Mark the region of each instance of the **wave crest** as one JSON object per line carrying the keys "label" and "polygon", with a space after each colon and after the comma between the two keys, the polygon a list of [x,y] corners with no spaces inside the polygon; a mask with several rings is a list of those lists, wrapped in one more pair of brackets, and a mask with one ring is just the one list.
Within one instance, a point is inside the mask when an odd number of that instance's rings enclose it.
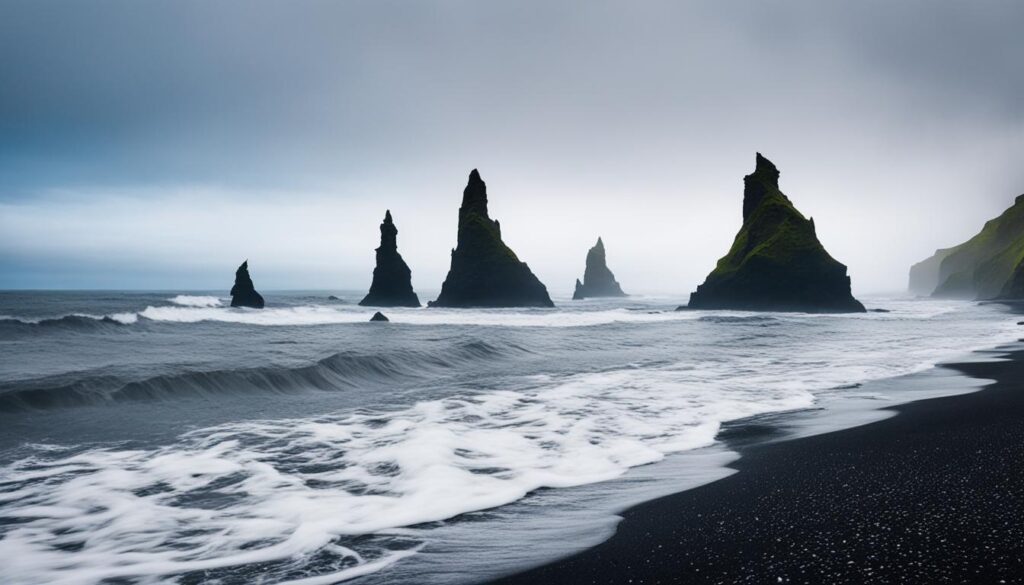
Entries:
{"label": "wave crest", "polygon": [[262,393],[289,393],[307,390],[336,391],[439,376],[472,362],[491,360],[529,353],[527,349],[511,344],[500,347],[481,340],[462,341],[440,352],[410,352],[370,355],[353,352],[340,352],[303,367],[289,368],[274,366],[244,369],[201,371],[164,375],[133,381],[105,375],[89,375],[69,382],[66,377],[0,384],[0,412],[47,409],[127,401],[168,400],[190,396],[215,398],[228,395]]}
{"label": "wave crest", "polygon": [[212,296],[177,295],[169,300],[172,304],[189,307],[217,307],[222,306],[222,302],[219,298]]}

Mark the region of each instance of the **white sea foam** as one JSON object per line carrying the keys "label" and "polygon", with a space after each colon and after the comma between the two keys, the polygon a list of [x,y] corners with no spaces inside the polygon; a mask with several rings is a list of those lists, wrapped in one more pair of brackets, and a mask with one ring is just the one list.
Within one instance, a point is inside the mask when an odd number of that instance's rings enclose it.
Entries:
{"label": "white sea foam", "polygon": [[[0,468],[1,582],[6,584],[55,583],[90,585],[121,577],[145,583],[170,583],[189,571],[207,571],[208,580],[241,565],[260,563],[266,583],[327,584],[371,572],[412,553],[428,539],[429,528],[411,527],[513,502],[541,487],[561,488],[603,481],[671,454],[712,444],[722,422],[757,414],[810,407],[818,393],[844,385],[913,372],[962,352],[1015,338],[1014,319],[994,313],[945,325],[930,322],[957,309],[950,303],[892,303],[893,312],[843,316],[605,310],[579,312],[399,310],[388,312],[396,321],[517,326],[565,326],[639,320],[707,320],[685,335],[707,335],[697,358],[680,355],[678,363],[655,367],[638,365],[567,376],[534,374],[520,391],[467,392],[390,411],[361,409],[320,417],[226,424],[189,433],[170,445],[152,449],[98,448],[62,453],[49,444],[36,455]],[[210,307],[150,307],[141,316],[155,320],[268,319],[247,324],[322,323],[324,319],[366,320],[362,311],[312,307],[255,311]],[[765,341],[755,330],[748,347],[734,338],[716,349],[714,335],[725,337],[734,325],[786,323],[784,342]],[[305,562],[319,558],[314,572]]]}
{"label": "white sea foam", "polygon": [[168,300],[172,303],[176,305],[191,307],[217,307],[222,305],[222,301],[218,298],[213,296],[178,295]]}
{"label": "white sea foam", "polygon": [[[708,318],[763,319],[779,318],[794,319],[843,318],[877,320],[912,319],[928,319],[955,310],[955,305],[946,303],[906,303],[898,314],[880,313],[837,315],[755,313],[738,311],[699,312],[650,309],[634,310],[623,308],[614,308],[602,310],[486,309],[393,308],[384,310],[392,323],[416,325],[464,325],[520,327],[579,327],[603,325],[613,323],[647,323]],[[189,306],[148,307],[134,316],[156,321],[182,323],[215,322],[268,326],[298,326],[366,323],[376,310],[350,306],[322,305],[270,308],[260,310],[196,304]],[[110,317],[125,323],[132,322],[130,313]],[[212,299],[214,297],[189,297]]]}
{"label": "white sea foam", "polygon": [[[694,313],[668,311],[634,311],[623,309],[596,311],[563,312],[552,310],[524,311],[520,310],[480,309],[457,310],[425,308],[421,309],[389,309],[385,312],[392,323],[419,325],[463,325],[529,327],[567,327],[590,326],[619,322],[639,323],[696,318]],[[155,321],[185,323],[216,322],[271,326],[295,326],[364,323],[374,314],[374,309],[312,305],[295,307],[271,308],[261,310],[214,307],[149,307],[138,313],[139,317]]]}
{"label": "white sea foam", "polygon": [[[511,502],[538,488],[572,486],[615,478],[631,467],[656,462],[668,453],[711,444],[721,422],[762,412],[807,407],[813,395],[793,384],[755,391],[744,383],[720,389],[710,401],[701,381],[725,375],[724,366],[708,365],[706,371],[668,368],[656,371],[628,369],[556,379],[527,392],[502,391],[421,402],[401,411],[345,414],[312,420],[291,420],[225,425],[186,435],[177,445],[154,450],[96,449],[62,458],[27,458],[3,470],[6,487],[0,494],[1,517],[22,522],[9,529],[0,544],[3,583],[96,583],[116,577],[152,578],[259,562],[283,562],[298,555],[323,554],[333,546],[345,551],[344,536],[369,534],[446,518]],[[370,550],[347,556],[353,566],[382,561]],[[217,506],[188,504],[205,498],[217,501]]]}

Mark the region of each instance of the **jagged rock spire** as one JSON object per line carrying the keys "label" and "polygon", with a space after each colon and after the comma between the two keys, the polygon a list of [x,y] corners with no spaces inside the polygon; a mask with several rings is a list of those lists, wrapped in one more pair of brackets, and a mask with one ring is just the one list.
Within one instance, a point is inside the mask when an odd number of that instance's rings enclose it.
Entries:
{"label": "jagged rock spire", "polygon": [[245,260],[236,271],[234,284],[230,292],[232,299],[231,306],[236,307],[245,307],[261,309],[264,307],[264,298],[255,290],[253,282],[249,274],[247,260]]}
{"label": "jagged rock spire", "polygon": [[817,312],[865,312],[864,306],[852,296],[847,268],[829,255],[816,236],[814,222],[804,217],[778,188],[779,171],[770,161],[758,153],[754,172],[744,177],[743,223],[728,253],[718,261],[717,266],[691,296],[688,307],[692,309],[726,309]]}
{"label": "jagged rock spire", "polygon": [[588,251],[584,278],[582,284],[577,278],[573,299],[578,300],[590,297],[613,297],[626,296],[613,274],[607,266],[605,249],[602,238],[600,236],[595,245]]}
{"label": "jagged rock spire", "polygon": [[397,228],[394,223],[389,209],[387,210],[383,221],[380,225],[381,240],[376,252],[376,264],[369,293],[358,303],[363,306],[396,306],[419,307],[420,302],[411,285],[411,271],[397,250]]}
{"label": "jagged rock spire", "polygon": [[385,217],[380,227],[381,236],[380,249],[389,250],[397,250],[397,235],[398,231],[393,222],[393,220],[389,210],[387,210]]}
{"label": "jagged rock spire", "polygon": [[756,163],[754,172],[744,177],[744,189],[743,218],[745,222],[764,197],[769,191],[778,190],[780,173],[773,163],[758,152],[755,159]]}
{"label": "jagged rock spire", "polygon": [[486,186],[477,169],[473,169],[469,175],[459,212],[458,243],[451,256],[451,267],[437,299],[428,305],[443,307],[553,307],[552,303],[545,287],[530,270],[502,240],[499,222],[490,218],[488,212]]}
{"label": "jagged rock spire", "polygon": [[469,176],[467,185],[464,190],[462,204],[460,208],[460,220],[468,213],[473,212],[489,220],[487,201],[486,183],[482,179],[477,169],[473,169]]}

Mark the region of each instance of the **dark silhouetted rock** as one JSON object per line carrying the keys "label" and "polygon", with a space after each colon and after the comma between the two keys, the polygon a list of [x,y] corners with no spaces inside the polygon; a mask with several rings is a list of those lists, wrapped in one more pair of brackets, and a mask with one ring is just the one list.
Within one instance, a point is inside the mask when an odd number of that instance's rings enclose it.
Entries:
{"label": "dark silhouetted rock", "polygon": [[256,291],[248,270],[247,261],[244,261],[236,271],[235,282],[230,292],[232,298],[231,307],[246,307],[260,309],[264,308],[264,298]]}
{"label": "dark silhouetted rock", "polygon": [[371,317],[370,322],[388,322],[389,320],[385,315],[378,311]]}
{"label": "dark silhouetted rock", "polygon": [[755,171],[744,178],[743,224],[728,253],[691,296],[689,308],[823,312],[865,312],[863,305],[853,298],[846,266],[832,258],[818,240],[813,219],[806,219],[779,189],[778,179],[780,174],[775,165],[757,153]]}
{"label": "dark silhouetted rock", "polygon": [[334,301],[339,301],[342,300],[338,297],[334,295],[330,295],[326,298],[329,300]]}
{"label": "dark silhouetted rock", "polygon": [[373,272],[373,280],[368,294],[358,304],[364,306],[397,307],[420,307],[420,302],[411,285],[411,271],[397,250],[397,229],[388,210],[380,227],[381,237],[380,245],[376,250],[376,266]]}
{"label": "dark silhouetted rock", "polygon": [[439,307],[554,307],[545,287],[530,270],[502,241],[499,222],[488,217],[486,186],[475,168],[470,174],[460,209],[457,246],[452,252],[451,267],[437,299],[427,305]]}
{"label": "dark silhouetted rock", "polygon": [[620,297],[627,296],[622,290],[606,263],[606,254],[602,239],[599,237],[596,244],[588,251],[583,282],[577,279],[573,300],[579,300],[589,297]]}
{"label": "dark silhouetted rock", "polygon": [[910,272],[910,291],[916,294],[945,298],[957,298],[982,300],[1001,299],[1024,299],[1024,194],[1015,199],[1014,204],[1003,212],[1000,216],[985,223],[981,231],[966,242],[951,248],[938,250],[933,256],[912,266]]}

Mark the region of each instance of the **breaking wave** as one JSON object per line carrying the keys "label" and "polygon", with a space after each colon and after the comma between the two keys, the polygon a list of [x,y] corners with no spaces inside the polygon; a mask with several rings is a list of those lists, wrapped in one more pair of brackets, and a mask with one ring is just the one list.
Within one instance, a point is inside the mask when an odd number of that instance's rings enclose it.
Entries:
{"label": "breaking wave", "polygon": [[168,300],[172,303],[176,305],[192,307],[215,307],[222,306],[222,302],[218,297],[211,296],[178,295]]}
{"label": "breaking wave", "polygon": [[173,445],[148,449],[105,448],[63,453],[52,449],[0,469],[0,520],[5,535],[0,542],[0,576],[11,585],[62,581],[74,576],[75,583],[94,584],[128,579],[148,583],[189,582],[201,572],[203,581],[234,584],[251,582],[239,565],[258,566],[260,579],[268,583],[334,583],[360,571],[370,572],[402,555],[412,554],[427,541],[431,523],[513,502],[538,489],[576,486],[616,478],[632,467],[661,460],[666,454],[711,445],[722,422],[759,413],[806,407],[812,403],[812,394],[797,388],[722,388],[712,401],[692,371],[667,369],[656,371],[629,369],[565,377],[525,391],[497,391],[425,401],[398,410],[361,410],[322,417],[225,424],[184,435]]}
{"label": "breaking wave", "polygon": [[180,374],[156,376],[136,381],[127,381],[111,375],[81,375],[77,373],[48,379],[0,383],[0,412],[67,407],[92,404],[171,399],[192,396],[216,397],[229,394],[288,393],[306,390],[333,391],[428,378],[476,361],[493,360],[531,353],[526,349],[510,344],[500,346],[477,340],[461,342],[438,353],[407,351],[397,354],[368,355],[350,351],[337,353],[307,366],[295,368],[274,367],[188,372]]}
{"label": "breaking wave", "polygon": [[110,315],[102,316],[83,314],[72,314],[59,317],[35,319],[25,319],[13,317],[0,317],[0,330],[31,331],[65,329],[69,330],[92,331],[102,330],[111,326],[117,327],[137,322],[138,316],[134,313],[119,313]]}

